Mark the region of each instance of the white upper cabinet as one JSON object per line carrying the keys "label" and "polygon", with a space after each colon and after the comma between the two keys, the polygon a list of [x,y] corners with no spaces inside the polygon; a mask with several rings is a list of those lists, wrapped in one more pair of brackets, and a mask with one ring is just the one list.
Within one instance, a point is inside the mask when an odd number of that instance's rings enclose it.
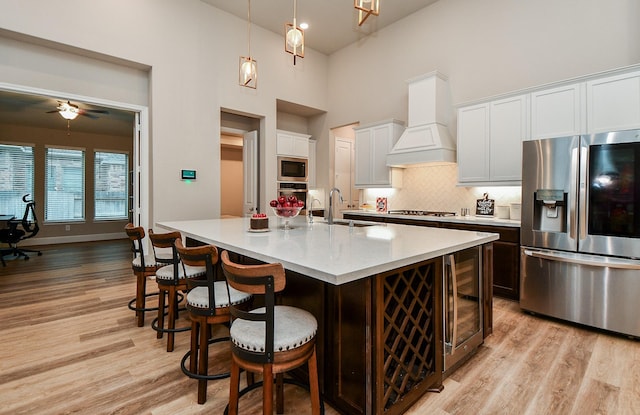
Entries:
{"label": "white upper cabinet", "polygon": [[586,81],[588,126],[589,133],[595,133],[640,128],[640,71]]}
{"label": "white upper cabinet", "polygon": [[519,185],[521,178],[521,140],[570,136],[640,128],[640,64],[630,68],[622,68],[603,74],[597,74],[556,83],[552,86],[531,88],[520,93],[506,94],[501,98],[468,105],[458,109],[458,184],[471,186],[486,185]]}
{"label": "white upper cabinet", "polygon": [[582,134],[586,131],[586,122],[584,101],[585,91],[584,83],[577,83],[554,88],[531,92],[531,139],[537,139],[570,136]]}
{"label": "white upper cabinet", "polygon": [[528,126],[528,94],[491,102],[490,117],[490,182],[520,182],[522,173],[522,142],[527,138]]}
{"label": "white upper cabinet", "polygon": [[310,135],[280,130],[277,131],[276,151],[277,155],[294,157],[309,158],[309,141]]}
{"label": "white upper cabinet", "polygon": [[528,127],[528,94],[460,108],[458,112],[458,146],[457,150],[458,164],[458,182],[462,185],[518,185],[521,179],[521,163],[522,141],[527,137]]}
{"label": "white upper cabinet", "polygon": [[386,164],[387,155],[399,138],[404,129],[403,123],[395,120],[354,128],[355,134],[355,188],[368,188],[401,187],[402,170],[388,167]]}
{"label": "white upper cabinet", "polygon": [[457,149],[458,179],[459,183],[478,182],[487,180],[489,176],[489,153],[490,149],[489,144],[490,140],[489,135],[489,115],[490,107],[488,103],[486,103],[458,109],[458,127],[457,131],[458,137]]}

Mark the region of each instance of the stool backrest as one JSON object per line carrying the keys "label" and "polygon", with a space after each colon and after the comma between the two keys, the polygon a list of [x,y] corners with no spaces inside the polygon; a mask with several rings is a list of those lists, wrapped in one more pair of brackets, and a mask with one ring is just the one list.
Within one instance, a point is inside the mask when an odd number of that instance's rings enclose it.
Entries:
{"label": "stool backrest", "polygon": [[[173,272],[175,282],[179,281],[179,267],[180,259],[176,247],[176,241],[181,239],[181,235],[180,232],[176,231],[158,234],[159,233],[154,233],[153,229],[149,229],[149,236],[157,263],[168,265],[173,265]],[[161,254],[155,250],[158,248],[171,249],[172,255],[170,256]]]}
{"label": "stool backrest", "polygon": [[283,290],[286,284],[286,278],[284,268],[281,263],[275,263],[256,265],[243,265],[231,261],[227,251],[223,251],[221,257],[222,269],[229,285],[237,290],[256,295],[262,295],[264,299],[265,313],[249,312],[233,305],[229,306],[231,314],[234,319],[265,322],[265,341],[264,350],[248,351],[232,344],[233,351],[243,359],[259,363],[269,363],[274,361],[274,319],[276,299],[275,294]]}
{"label": "stool backrest", "polygon": [[[180,259],[183,266],[202,266],[206,268],[206,279],[187,279],[189,289],[199,286],[207,286],[208,290],[210,310],[210,315],[215,315],[217,308],[215,305],[215,283],[218,279],[217,266],[219,258],[217,248],[212,245],[208,245],[192,247],[185,247],[181,239],[177,239],[175,245]],[[185,275],[188,273],[185,268]]]}
{"label": "stool backrest", "polygon": [[146,268],[144,251],[143,242],[142,242],[145,236],[145,232],[143,228],[134,226],[132,223],[128,223],[125,227],[125,231],[131,243],[131,250],[135,257],[140,257],[141,265],[142,269]]}

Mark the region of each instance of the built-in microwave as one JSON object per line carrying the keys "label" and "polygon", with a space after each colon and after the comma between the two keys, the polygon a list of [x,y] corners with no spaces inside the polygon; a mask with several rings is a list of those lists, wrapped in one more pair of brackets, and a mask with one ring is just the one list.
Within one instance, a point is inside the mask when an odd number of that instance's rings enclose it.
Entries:
{"label": "built-in microwave", "polygon": [[278,181],[298,181],[307,182],[308,178],[308,159],[304,158],[299,158],[278,156],[277,160],[278,164]]}

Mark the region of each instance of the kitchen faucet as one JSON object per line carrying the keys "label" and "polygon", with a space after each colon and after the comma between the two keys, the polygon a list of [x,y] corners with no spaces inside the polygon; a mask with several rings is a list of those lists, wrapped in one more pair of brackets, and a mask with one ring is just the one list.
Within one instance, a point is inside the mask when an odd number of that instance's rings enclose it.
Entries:
{"label": "kitchen faucet", "polygon": [[339,189],[334,187],[330,190],[329,197],[329,209],[328,216],[327,221],[328,219],[328,224],[331,225],[333,224],[333,193],[337,191],[340,200],[340,204],[344,202],[343,198]]}
{"label": "kitchen faucet", "polygon": [[310,204],[309,210],[308,213],[309,219],[309,223],[313,223],[313,203],[316,202],[320,203],[320,201],[316,198],[312,198]]}

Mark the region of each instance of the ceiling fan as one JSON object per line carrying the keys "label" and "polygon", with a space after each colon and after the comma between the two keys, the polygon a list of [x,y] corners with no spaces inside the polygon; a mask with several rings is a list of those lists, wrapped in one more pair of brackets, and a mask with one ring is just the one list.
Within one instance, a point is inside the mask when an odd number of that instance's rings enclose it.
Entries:
{"label": "ceiling fan", "polygon": [[94,113],[106,114],[110,113],[106,110],[101,110],[80,108],[77,104],[73,104],[69,101],[64,102],[62,101],[58,101],[58,105],[55,110],[49,111],[46,113],[58,113],[64,118],[68,120],[73,120],[79,115],[85,116],[89,118],[95,119],[100,118],[92,114]]}

